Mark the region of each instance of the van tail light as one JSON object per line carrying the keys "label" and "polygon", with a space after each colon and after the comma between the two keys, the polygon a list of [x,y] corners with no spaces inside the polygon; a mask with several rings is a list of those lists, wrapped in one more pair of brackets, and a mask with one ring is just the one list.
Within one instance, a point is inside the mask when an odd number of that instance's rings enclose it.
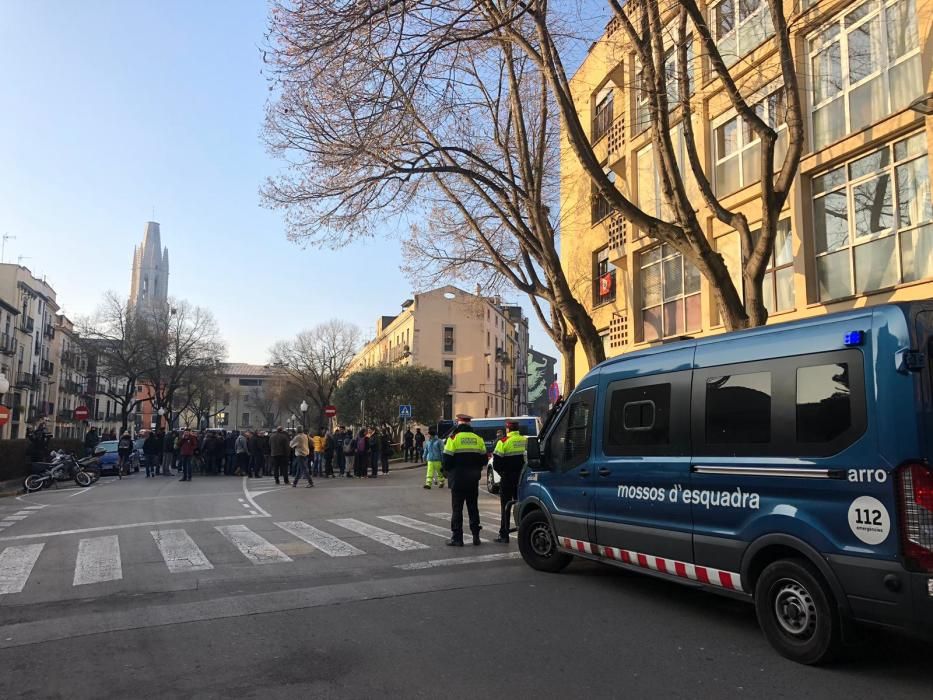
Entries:
{"label": "van tail light", "polygon": [[901,537],[906,566],[909,570],[933,573],[933,471],[926,465],[913,463],[902,466],[898,471],[901,505]]}

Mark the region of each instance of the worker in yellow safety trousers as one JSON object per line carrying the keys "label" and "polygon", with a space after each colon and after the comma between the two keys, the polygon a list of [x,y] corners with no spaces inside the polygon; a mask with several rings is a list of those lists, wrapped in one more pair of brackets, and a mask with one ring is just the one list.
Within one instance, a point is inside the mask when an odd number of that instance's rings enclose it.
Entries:
{"label": "worker in yellow safety trousers", "polygon": [[438,484],[440,488],[444,488],[445,484],[445,479],[442,469],[442,463],[444,444],[442,440],[438,437],[436,428],[432,427],[429,430],[429,436],[424,445],[422,458],[427,462],[426,482],[423,488],[430,489],[432,484]]}

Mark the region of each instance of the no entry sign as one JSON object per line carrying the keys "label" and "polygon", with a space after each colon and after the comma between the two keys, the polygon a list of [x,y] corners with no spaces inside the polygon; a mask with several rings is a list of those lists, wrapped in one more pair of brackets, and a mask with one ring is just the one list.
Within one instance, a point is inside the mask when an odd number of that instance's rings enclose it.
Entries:
{"label": "no entry sign", "polygon": [[0,426],[5,425],[10,419],[11,413],[9,408],[5,406],[0,406]]}
{"label": "no entry sign", "polygon": [[79,421],[84,421],[88,419],[89,415],[89,409],[85,406],[79,406],[74,409],[73,415],[75,419]]}
{"label": "no entry sign", "polygon": [[331,418],[336,416],[337,410],[335,406],[331,405],[324,406],[323,412],[325,417]]}

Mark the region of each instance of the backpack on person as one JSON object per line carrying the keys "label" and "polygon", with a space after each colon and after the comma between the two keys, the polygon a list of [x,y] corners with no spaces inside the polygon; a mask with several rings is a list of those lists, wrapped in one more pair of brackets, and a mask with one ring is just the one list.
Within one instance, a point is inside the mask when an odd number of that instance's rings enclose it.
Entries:
{"label": "backpack on person", "polygon": [[366,439],[365,437],[361,437],[357,439],[356,448],[357,452],[361,453],[365,453],[367,450]]}
{"label": "backpack on person", "polygon": [[350,437],[346,437],[343,441],[342,446],[343,454],[348,456],[354,454],[354,440]]}

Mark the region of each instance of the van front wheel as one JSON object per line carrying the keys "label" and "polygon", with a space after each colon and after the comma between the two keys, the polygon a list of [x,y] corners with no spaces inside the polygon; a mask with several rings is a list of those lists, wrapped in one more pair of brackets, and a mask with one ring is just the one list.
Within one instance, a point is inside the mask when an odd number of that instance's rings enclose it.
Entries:
{"label": "van front wheel", "polygon": [[797,662],[812,665],[829,662],[841,649],[840,621],[831,592],[818,574],[809,563],[797,558],[774,561],[763,570],[755,586],[755,604],[758,621],[768,641],[783,656]]}
{"label": "van front wheel", "polygon": [[541,511],[535,510],[526,514],[521,520],[518,531],[518,537],[519,549],[525,562],[533,568],[544,572],[555,573],[560,571],[570,563],[572,556],[559,551],[556,537],[545,514]]}

